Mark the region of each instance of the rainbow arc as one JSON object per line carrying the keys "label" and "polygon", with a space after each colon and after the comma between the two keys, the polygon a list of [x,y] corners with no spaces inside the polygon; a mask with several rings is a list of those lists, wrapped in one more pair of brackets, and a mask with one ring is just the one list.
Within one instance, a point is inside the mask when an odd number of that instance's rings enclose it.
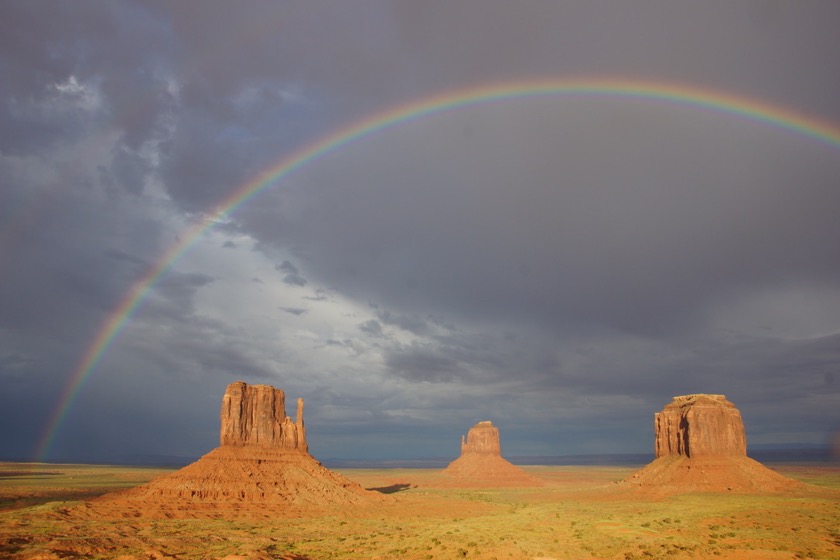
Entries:
{"label": "rainbow arc", "polygon": [[756,98],[703,87],[663,82],[612,78],[581,78],[577,79],[555,79],[499,83],[452,91],[413,101],[376,113],[335,131],[283,157],[276,163],[246,182],[231,189],[230,193],[165,251],[140,279],[136,281],[104,321],[71,374],[38,443],[35,459],[44,460],[67,414],[84,384],[127,323],[158,281],[183,254],[208,230],[262,192],[330,153],[389,129],[445,111],[508,100],[550,97],[637,99],[695,110],[725,114],[792,133],[840,150],[840,126],[793,109],[772,104]]}

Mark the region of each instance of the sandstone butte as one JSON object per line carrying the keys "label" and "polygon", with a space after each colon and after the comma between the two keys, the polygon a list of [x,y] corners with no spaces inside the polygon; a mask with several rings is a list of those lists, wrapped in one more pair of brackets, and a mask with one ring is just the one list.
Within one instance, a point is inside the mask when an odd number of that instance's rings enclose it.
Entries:
{"label": "sandstone butte", "polygon": [[303,399],[298,399],[296,417],[293,421],[285,412],[285,395],[283,391],[267,385],[250,385],[238,380],[228,386],[222,399],[220,438],[220,446],[193,463],[175,472],[161,476],[140,487],[105,495],[93,501],[92,507],[135,510],[134,515],[177,517],[193,517],[245,515],[261,512],[293,511],[347,504],[379,503],[391,499],[379,493],[366,490],[356,483],[324,467],[309,454],[303,417]]}
{"label": "sandstone butte", "polygon": [[456,484],[467,486],[538,486],[543,484],[542,480],[530,475],[520,468],[512,464],[501,456],[499,429],[489,421],[481,421],[471,428],[466,436],[462,436],[460,457],[448,465],[444,471]]}
{"label": "sandstone butte", "polygon": [[676,397],[659,412],[654,415],[655,443],[655,460],[619,484],[638,486],[641,490],[653,493],[708,492],[773,492],[786,491],[802,485],[783,476],[747,456],[745,431],[740,412],[724,395],[704,394],[692,394]]}

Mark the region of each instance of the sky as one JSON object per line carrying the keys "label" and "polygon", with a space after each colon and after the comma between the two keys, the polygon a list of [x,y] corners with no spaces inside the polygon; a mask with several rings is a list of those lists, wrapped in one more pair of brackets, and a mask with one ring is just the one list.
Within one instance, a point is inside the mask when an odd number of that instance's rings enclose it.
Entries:
{"label": "sky", "polygon": [[[458,456],[461,434],[483,419],[499,426],[504,456],[543,456],[653,452],[653,415],[678,394],[724,393],[742,412],[749,446],[828,445],[840,425],[840,144],[730,112],[659,99],[617,95],[515,96],[428,113],[343,141],[278,178],[226,213],[218,205],[291,157],[409,104],[493,85],[595,79],[677,86],[753,99],[840,131],[839,2],[504,1],[500,0],[219,1],[3,1],[0,9],[0,458],[89,461],[138,461],[154,457],[197,457],[218,446],[220,397],[233,380],[269,384],[285,390],[289,414],[297,397],[305,398],[309,449],[316,458],[397,459]],[[106,343],[96,346],[138,285],[149,289]],[[85,370],[93,348],[102,354]]]}

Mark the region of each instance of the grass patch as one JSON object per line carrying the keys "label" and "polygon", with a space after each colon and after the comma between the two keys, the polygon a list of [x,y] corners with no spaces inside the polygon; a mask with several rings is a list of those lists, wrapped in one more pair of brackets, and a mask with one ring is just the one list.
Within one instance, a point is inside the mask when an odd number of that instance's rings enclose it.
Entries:
{"label": "grass patch", "polygon": [[[590,479],[583,468],[541,467],[537,472],[549,482],[541,489],[468,489],[434,487],[436,470],[343,472],[370,489],[411,482],[412,488],[392,494],[395,502],[375,511],[337,511],[328,515],[266,517],[252,520],[100,518],[68,514],[80,505],[79,492],[98,492],[140,484],[163,470],[122,467],[69,466],[48,465],[39,472],[0,476],[0,489],[16,508],[0,511],[0,558],[24,558],[59,550],[62,556],[101,559],[127,555],[149,557],[152,552],[184,560],[218,558],[230,555],[282,558],[347,560],[361,558],[452,559],[584,558],[588,557],[626,559],[739,557],[739,552],[784,551],[792,558],[840,558],[840,496],[830,490],[840,485],[840,474],[836,470],[810,471],[807,476],[820,480],[825,492],[799,496],[692,494],[661,499],[621,498],[604,489],[608,471],[597,469]],[[0,471],[25,471],[24,467],[4,465]]]}

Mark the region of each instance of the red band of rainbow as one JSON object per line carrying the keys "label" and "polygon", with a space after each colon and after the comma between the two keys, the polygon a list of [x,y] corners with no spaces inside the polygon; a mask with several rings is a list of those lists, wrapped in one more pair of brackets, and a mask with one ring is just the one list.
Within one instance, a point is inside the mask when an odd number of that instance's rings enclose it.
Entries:
{"label": "red band of rainbow", "polygon": [[840,148],[840,127],[833,123],[817,119],[795,110],[768,103],[758,99],[706,88],[662,82],[611,78],[580,78],[498,83],[453,91],[409,102],[363,118],[285,156],[277,163],[233,190],[161,256],[131,288],[105,320],[72,373],[38,443],[35,460],[45,460],[60,427],[83,385],[95,369],[98,363],[155,284],[190,246],[225,215],[229,215],[253,197],[328,153],[382,131],[440,112],[505,100],[544,97],[572,97],[637,99],[727,114],[794,133],[834,148]]}

